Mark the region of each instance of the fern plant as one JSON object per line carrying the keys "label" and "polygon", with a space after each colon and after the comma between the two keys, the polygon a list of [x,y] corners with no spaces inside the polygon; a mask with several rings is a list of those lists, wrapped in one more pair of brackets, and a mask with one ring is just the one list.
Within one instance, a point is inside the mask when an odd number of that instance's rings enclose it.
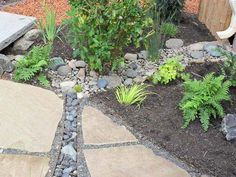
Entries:
{"label": "fern plant", "polygon": [[229,92],[230,82],[228,81],[224,81],[224,76],[214,77],[213,73],[206,75],[202,81],[194,80],[189,80],[184,83],[185,92],[183,98],[180,103],[180,108],[183,112],[184,120],[183,128],[185,128],[193,121],[199,117],[202,127],[206,132],[208,129],[210,124],[210,120],[213,116],[213,118],[222,117],[224,114],[224,110],[221,104],[222,101],[230,100]]}
{"label": "fern plant", "polygon": [[49,58],[51,50],[51,45],[47,45],[42,47],[39,46],[35,47],[21,60],[16,64],[16,69],[13,78],[16,81],[28,81],[32,79],[37,76],[39,76],[38,78],[39,82],[43,85],[48,85],[46,81],[45,82],[46,78],[41,75],[44,70],[48,67],[49,63]]}
{"label": "fern plant", "polygon": [[172,58],[167,59],[167,60],[163,65],[159,67],[159,70],[155,72],[151,78],[152,82],[155,84],[159,83],[160,82],[162,84],[168,84],[169,82],[174,80],[178,78],[181,78],[184,70],[185,70],[185,67],[181,64],[180,60],[183,58],[181,56],[177,56]]}

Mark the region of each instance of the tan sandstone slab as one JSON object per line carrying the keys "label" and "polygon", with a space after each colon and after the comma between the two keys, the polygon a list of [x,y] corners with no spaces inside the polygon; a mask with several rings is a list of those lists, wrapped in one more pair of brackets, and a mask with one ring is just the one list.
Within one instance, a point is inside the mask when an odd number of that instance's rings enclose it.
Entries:
{"label": "tan sandstone slab", "polygon": [[49,168],[48,166],[49,160],[48,158],[44,157],[38,157],[23,155],[0,155],[0,176],[3,177],[45,177]]}
{"label": "tan sandstone slab", "polygon": [[155,155],[151,150],[140,145],[135,146],[117,147],[110,148],[98,149],[85,150],[84,152],[88,167],[89,171],[90,171],[91,177],[190,177],[190,175],[184,170],[180,168],[171,162],[159,156],[155,156]]}
{"label": "tan sandstone slab", "polygon": [[110,118],[106,116],[100,111],[92,107],[88,106],[86,106],[83,111],[82,115],[82,119],[84,142],[86,144],[109,144],[116,143],[133,142],[137,142],[137,139],[123,126],[118,125],[113,122]]}
{"label": "tan sandstone slab", "polygon": [[58,124],[62,116],[63,110],[63,101],[56,96],[53,92],[40,88],[28,85],[16,83],[10,81],[0,80],[0,147],[7,148],[11,148],[25,150],[33,152],[46,152],[50,151],[51,147],[55,134]]}

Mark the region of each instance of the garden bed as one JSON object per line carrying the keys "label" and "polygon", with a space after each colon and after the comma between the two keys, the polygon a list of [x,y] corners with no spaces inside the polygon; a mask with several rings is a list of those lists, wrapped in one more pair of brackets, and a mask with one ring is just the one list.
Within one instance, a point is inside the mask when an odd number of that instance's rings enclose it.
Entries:
{"label": "garden bed", "polygon": [[[112,114],[116,117],[120,117],[125,124],[130,127],[137,133],[151,141],[156,145],[162,147],[173,155],[199,170],[201,173],[213,175],[219,177],[231,177],[236,176],[236,161],[235,150],[236,146],[235,142],[227,142],[223,134],[219,131],[221,122],[221,119],[216,119],[206,134],[202,129],[199,121],[196,121],[190,125],[187,129],[181,129],[183,121],[182,112],[179,110],[178,105],[183,95],[183,87],[182,83],[178,81],[167,86],[163,86],[159,85],[151,87],[150,90],[155,93],[146,99],[139,109],[135,106],[122,106],[117,102],[113,91],[101,93],[91,98],[92,101],[99,105],[103,104],[105,113]],[[218,65],[210,63],[212,64],[203,64],[193,65],[187,68],[187,70],[203,76],[211,71],[218,71]],[[236,113],[236,89],[231,89],[232,100],[232,104],[224,103],[225,113]]]}

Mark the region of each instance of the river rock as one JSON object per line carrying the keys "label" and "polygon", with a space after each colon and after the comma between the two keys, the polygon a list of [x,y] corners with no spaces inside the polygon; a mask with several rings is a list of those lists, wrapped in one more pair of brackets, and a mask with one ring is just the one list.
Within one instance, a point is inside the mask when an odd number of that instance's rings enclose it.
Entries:
{"label": "river rock", "polygon": [[132,69],[128,69],[126,73],[127,77],[131,78],[135,78],[138,74],[137,71],[136,71]]}
{"label": "river rock", "polygon": [[66,64],[62,58],[60,57],[55,57],[50,59],[50,63],[49,68],[54,71],[57,71],[58,68],[62,66],[65,66]]}
{"label": "river rock", "polygon": [[85,68],[86,66],[86,62],[85,62],[81,60],[77,61],[76,60],[75,64],[77,68]]}
{"label": "river rock", "polygon": [[124,82],[124,85],[128,86],[132,84],[133,80],[131,78],[127,78]]}
{"label": "river rock", "polygon": [[71,74],[71,68],[67,65],[63,66],[61,66],[57,69],[57,73],[61,76],[67,76],[70,72]]}
{"label": "river rock", "polygon": [[167,40],[165,44],[167,48],[171,49],[175,49],[180,48],[182,47],[184,43],[183,40],[175,38],[173,38],[168,40]]}
{"label": "river rock", "polygon": [[191,57],[195,59],[199,59],[203,57],[204,55],[203,51],[191,51],[190,54]]}
{"label": "river rock", "polygon": [[34,41],[31,41],[27,40],[23,37],[24,38],[21,38],[14,43],[13,47],[13,51],[23,52],[25,53],[34,43]]}
{"label": "river rock", "polygon": [[108,82],[108,87],[111,88],[115,88],[120,85],[122,84],[122,82],[121,77],[116,74],[113,74],[109,76],[104,76],[103,79],[106,79]]}
{"label": "river rock", "polygon": [[213,43],[209,43],[204,45],[204,50],[208,52],[208,54],[214,57],[218,57],[222,56],[221,51],[220,53],[220,49],[218,45]]}
{"label": "river rock", "polygon": [[33,29],[29,31],[24,35],[25,40],[32,41],[36,40],[40,37],[41,33],[41,30],[37,29]]}
{"label": "river rock", "polygon": [[106,88],[108,84],[108,81],[105,79],[99,79],[97,83],[97,86],[100,88]]}
{"label": "river rock", "polygon": [[62,148],[61,152],[66,155],[67,155],[72,159],[75,161],[76,161],[76,152],[73,146],[71,145],[73,144],[69,144],[63,147]]}
{"label": "river rock", "polygon": [[125,59],[129,61],[133,61],[137,60],[138,56],[137,54],[127,53],[126,53],[124,57]]}

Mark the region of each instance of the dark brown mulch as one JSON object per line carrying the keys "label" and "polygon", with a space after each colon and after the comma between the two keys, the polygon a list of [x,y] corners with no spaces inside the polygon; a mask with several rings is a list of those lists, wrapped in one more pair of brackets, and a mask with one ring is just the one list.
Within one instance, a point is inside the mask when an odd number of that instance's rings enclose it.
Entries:
{"label": "dark brown mulch", "polygon": [[193,43],[205,41],[212,41],[216,40],[214,36],[210,33],[206,26],[199,21],[197,17],[197,15],[192,14],[184,13],[179,27],[180,28],[180,32],[177,36],[177,38],[184,40],[184,45],[189,45]]}
{"label": "dark brown mulch", "polygon": [[[182,114],[178,107],[178,105],[183,95],[183,87],[180,81],[167,86],[162,86],[160,85],[154,86],[149,90],[156,93],[148,97],[139,109],[135,106],[122,106],[117,102],[113,91],[101,93],[90,99],[96,103],[101,104],[109,108],[105,113],[118,115],[124,122],[126,124],[142,135],[147,138],[155,144],[165,149],[178,158],[193,166],[202,173],[213,175],[217,177],[236,177],[236,142],[227,142],[221,132],[219,131],[220,127],[221,119],[214,120],[208,132],[204,133],[198,120],[194,122],[186,129],[181,128],[183,122]],[[208,65],[195,65],[187,69],[201,75],[210,71],[215,71],[216,66],[207,64]],[[228,103],[224,103],[224,106],[226,113],[236,113],[236,89],[231,89],[232,99],[232,104]]]}

